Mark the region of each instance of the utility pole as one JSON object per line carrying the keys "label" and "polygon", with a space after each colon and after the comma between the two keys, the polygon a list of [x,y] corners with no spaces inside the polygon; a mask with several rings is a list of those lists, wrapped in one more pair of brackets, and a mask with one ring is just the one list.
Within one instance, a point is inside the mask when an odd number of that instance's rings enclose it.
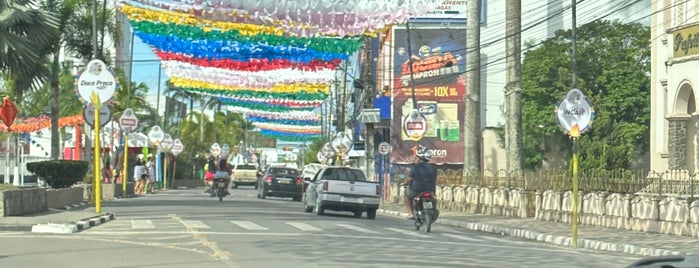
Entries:
{"label": "utility pole", "polygon": [[467,3],[466,48],[466,93],[464,99],[465,108],[464,121],[464,162],[463,175],[462,179],[466,178],[470,171],[476,170],[481,171],[481,155],[480,144],[481,140],[480,113],[480,34],[481,0],[469,0]]}
{"label": "utility pole", "polygon": [[517,176],[521,174],[522,168],[522,134],[521,111],[522,94],[521,87],[521,0],[507,0],[506,7],[506,50],[507,56],[506,60],[507,80],[505,89],[506,105],[506,131],[505,146],[507,156],[506,163],[507,173],[512,176]]}

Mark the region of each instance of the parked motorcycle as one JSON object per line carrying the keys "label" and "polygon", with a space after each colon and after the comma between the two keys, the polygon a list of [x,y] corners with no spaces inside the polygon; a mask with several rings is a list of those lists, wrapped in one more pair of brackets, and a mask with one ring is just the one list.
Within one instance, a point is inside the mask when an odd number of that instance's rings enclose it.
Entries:
{"label": "parked motorcycle", "polygon": [[[439,213],[436,207],[436,200],[434,194],[431,192],[420,192],[412,201],[412,206],[414,218],[414,223],[416,230],[420,230],[420,228],[424,225],[425,232],[431,232],[431,226],[433,222],[437,220]],[[407,187],[407,184],[402,186]]]}
{"label": "parked motorcycle", "polygon": [[210,193],[211,197],[218,197],[219,201],[222,201],[223,197],[227,195],[226,192],[226,178],[215,178],[211,181],[210,186]]}

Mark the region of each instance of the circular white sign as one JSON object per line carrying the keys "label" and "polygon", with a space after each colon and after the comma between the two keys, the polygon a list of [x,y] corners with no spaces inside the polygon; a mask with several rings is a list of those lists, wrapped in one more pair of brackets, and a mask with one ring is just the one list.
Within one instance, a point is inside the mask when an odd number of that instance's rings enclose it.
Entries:
{"label": "circular white sign", "polygon": [[337,153],[342,154],[344,153],[349,152],[352,147],[352,141],[347,135],[342,132],[338,132],[336,136],[331,142],[332,147]]}
{"label": "circular white sign", "polygon": [[136,128],[138,124],[138,119],[132,109],[128,108],[123,111],[123,112],[119,119],[119,124],[120,124],[123,131],[127,133],[131,132],[136,129]]}
{"label": "circular white sign", "polygon": [[213,155],[215,157],[219,156],[221,152],[221,148],[219,144],[217,143],[215,143],[211,146],[210,151],[211,155]]}
{"label": "circular white sign", "polygon": [[76,92],[80,100],[84,103],[92,103],[92,92],[96,93],[99,98],[100,102],[105,103],[110,102],[114,97],[118,84],[113,73],[108,68],[105,63],[98,59],[90,61],[87,65],[86,68],[80,75],[76,82]]}
{"label": "circular white sign", "polygon": [[173,145],[173,139],[172,139],[170,134],[164,134],[164,137],[160,143],[160,147],[162,151],[167,151],[171,149]]}
{"label": "circular white sign", "polygon": [[578,89],[571,89],[567,94],[559,103],[556,108],[556,112],[559,125],[567,132],[565,133],[575,137],[579,137],[579,135],[588,131],[594,118],[594,109],[582,92]]}
{"label": "circular white sign", "polygon": [[183,151],[184,147],[180,139],[175,139],[172,146],[171,151],[174,155],[178,155],[179,154]]}
{"label": "circular white sign", "polygon": [[427,127],[427,120],[417,109],[413,109],[408,115],[406,115],[403,121],[403,129],[408,138],[408,139],[416,141],[420,140],[424,135],[426,131]]}
{"label": "circular white sign", "polygon": [[154,125],[148,133],[148,136],[151,143],[157,144],[161,142],[165,137],[165,133],[163,131],[160,127],[156,125],[155,127]]}
{"label": "circular white sign", "polygon": [[325,143],[323,147],[322,147],[320,151],[326,158],[330,158],[334,156],[335,154],[335,152],[331,144],[331,143],[327,142],[329,143]]}
{"label": "circular white sign", "polygon": [[378,153],[381,155],[388,155],[391,151],[391,147],[389,143],[386,142],[382,142],[378,144]]}

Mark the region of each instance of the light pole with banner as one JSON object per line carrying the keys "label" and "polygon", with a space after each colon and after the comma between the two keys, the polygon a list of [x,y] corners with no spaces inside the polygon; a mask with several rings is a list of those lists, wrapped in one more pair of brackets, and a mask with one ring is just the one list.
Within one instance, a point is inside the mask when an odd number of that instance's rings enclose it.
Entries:
{"label": "light pole with banner", "polygon": [[[176,138],[178,139],[174,139],[173,144],[171,149],[170,149],[175,158],[183,151],[184,147],[180,139]],[[172,174],[172,186],[176,188],[175,182],[176,166],[176,161],[173,161]]]}
{"label": "light pole with banner", "polygon": [[93,184],[96,213],[101,213],[101,162],[100,123],[100,113],[102,105],[110,102],[114,97],[118,83],[113,72],[100,60],[96,59],[89,62],[86,69],[76,78],[75,85],[75,90],[80,101],[86,105],[85,109],[89,109],[87,105],[91,104],[94,108],[94,125],[94,162],[93,171],[94,175]]}
{"label": "light pole with banner", "polygon": [[[149,142],[156,146],[155,147],[159,149],[160,147],[160,143],[163,139],[165,134],[161,128],[156,125],[152,127],[151,128],[147,134],[149,139]],[[162,170],[161,157],[160,153],[155,153],[157,154],[156,159],[156,170],[160,171]],[[158,180],[159,184],[162,180]],[[163,186],[159,185],[159,189]],[[158,174],[162,174],[160,173],[158,172]]]}
{"label": "light pole with banner", "polygon": [[573,141],[573,150],[572,165],[573,181],[572,190],[573,194],[572,207],[572,218],[571,220],[573,228],[572,241],[572,246],[577,248],[578,224],[578,150],[578,138],[590,129],[595,113],[594,108],[584,95],[579,89],[573,88],[567,94],[564,98],[560,100],[555,110],[557,117],[558,124],[565,130],[565,134],[569,135]]}
{"label": "light pole with banner", "polygon": [[163,139],[160,143],[159,149],[160,149],[164,156],[163,166],[163,189],[167,190],[167,178],[168,174],[167,169],[169,158],[167,155],[170,150],[173,146],[173,139],[172,139],[170,134],[164,134],[164,138]]}
{"label": "light pole with banner", "polygon": [[128,134],[134,130],[135,130],[138,124],[138,119],[132,109],[126,108],[123,112],[119,119],[119,124],[121,127],[124,136],[123,157],[123,165],[121,178],[122,182],[122,197],[126,198],[127,191],[128,173]]}

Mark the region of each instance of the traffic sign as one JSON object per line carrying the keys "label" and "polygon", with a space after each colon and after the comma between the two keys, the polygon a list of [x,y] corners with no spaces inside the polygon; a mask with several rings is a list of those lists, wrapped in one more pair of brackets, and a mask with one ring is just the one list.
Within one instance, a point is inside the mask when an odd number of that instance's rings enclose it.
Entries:
{"label": "traffic sign", "polygon": [[588,131],[594,118],[595,112],[594,108],[580,90],[575,88],[570,90],[564,98],[560,100],[554,112],[557,114],[558,124],[564,129],[566,134],[574,138],[578,138],[582,134]]}
{"label": "traffic sign", "polygon": [[388,155],[391,151],[391,146],[389,143],[385,142],[382,142],[378,144],[378,153],[381,155]]}
{"label": "traffic sign", "polygon": [[164,137],[160,143],[160,147],[161,151],[167,152],[168,151],[172,148],[174,142],[170,134],[164,134]]}
{"label": "traffic sign", "polygon": [[219,156],[221,152],[221,148],[219,144],[218,143],[213,143],[210,149],[210,152],[212,156],[217,157]]}
{"label": "traffic sign", "polygon": [[[92,103],[88,103],[90,104],[86,105],[83,111],[84,118],[86,123],[89,125],[94,128],[95,110],[94,106]],[[100,127],[102,127],[106,125],[111,119],[111,111],[107,105],[100,105],[99,114],[100,112]]]}
{"label": "traffic sign", "polygon": [[110,102],[114,97],[118,83],[113,72],[107,67],[105,63],[98,59],[96,59],[89,62],[86,68],[76,79],[75,83],[76,89],[75,87],[76,94],[83,103],[93,103],[91,98],[93,92],[98,95],[100,102],[105,103]]}
{"label": "traffic sign", "polygon": [[148,133],[148,136],[151,143],[155,144],[159,144],[165,138],[165,134],[160,127],[156,125],[155,127],[154,125]]}
{"label": "traffic sign", "polygon": [[123,112],[119,119],[119,125],[120,123],[122,129],[125,133],[129,133],[136,129],[136,128],[138,124],[138,119],[132,109],[128,108],[123,111]]}
{"label": "traffic sign", "polygon": [[171,152],[176,156],[182,152],[184,148],[184,146],[181,141],[180,139],[175,139],[173,142],[172,149],[171,147]]}

